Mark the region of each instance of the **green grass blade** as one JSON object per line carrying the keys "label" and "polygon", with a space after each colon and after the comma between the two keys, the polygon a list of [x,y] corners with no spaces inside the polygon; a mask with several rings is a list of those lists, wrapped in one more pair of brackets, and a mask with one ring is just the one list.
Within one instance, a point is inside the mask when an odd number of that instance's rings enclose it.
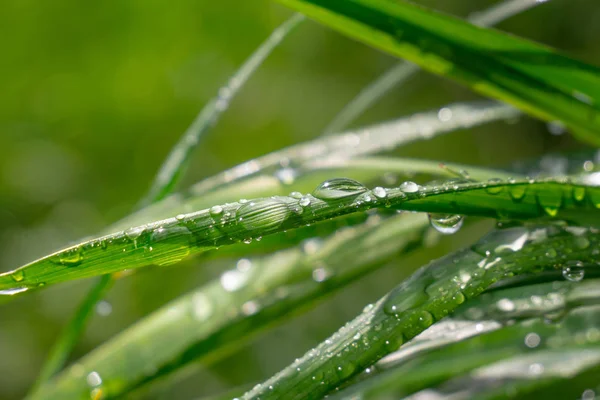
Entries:
{"label": "green grass blade", "polygon": [[600,69],[596,67],[564,56],[546,47],[496,31],[475,26],[456,18],[431,11],[403,1],[375,0],[352,0],[341,2],[334,2],[326,0],[279,0],[283,3],[343,33],[389,53],[409,60],[429,71],[458,81],[487,96],[508,102],[528,113],[548,121],[561,120],[582,139],[594,144],[600,144],[600,119],[598,115],[600,104]]}
{"label": "green grass blade", "polygon": [[[310,240],[301,248],[292,249],[255,260],[243,259],[236,268],[226,272],[217,280],[166,305],[80,360],[43,388],[37,398],[58,399],[74,397],[91,389],[81,376],[96,371],[103,379],[103,396],[112,397],[123,396],[133,389],[198,359],[208,362],[219,358],[246,342],[257,332],[286,318],[325,296],[389,262],[397,256],[417,247],[425,237],[424,232],[428,230],[428,221],[424,215],[395,215],[376,224],[369,222],[357,227],[347,229],[324,240]],[[374,242],[378,243],[379,252],[368,251]],[[148,373],[148,365],[153,365],[154,372]],[[150,346],[153,351],[145,351]]]}
{"label": "green grass blade", "polygon": [[[284,195],[293,190],[302,191],[311,189],[318,183],[313,180],[303,180],[309,187],[298,187],[298,181],[306,171],[301,170],[302,166],[315,160],[332,159],[340,160],[369,155],[391,150],[414,141],[428,139],[438,135],[495,121],[516,118],[519,114],[518,110],[511,107],[493,102],[473,102],[450,105],[432,111],[419,113],[393,121],[341,134],[318,139],[286,148],[246,162],[216,175],[203,180],[182,193],[177,194],[135,213],[112,225],[106,233],[112,232],[151,221],[165,218],[182,213],[187,213],[221,203],[234,201],[240,198],[252,198],[271,195]],[[439,120],[439,112],[442,108],[452,118]],[[286,160],[286,166],[281,165],[282,160]]]}
{"label": "green grass blade", "polygon": [[[581,321],[579,310],[574,313],[569,312],[583,305],[600,305],[599,281],[595,279],[581,282],[559,281],[489,292],[462,304],[451,317],[438,322],[395,352],[384,358],[375,365],[370,375],[333,398],[338,399],[360,396],[370,398],[386,396],[399,397],[430,387],[453,377],[497,361],[519,355],[526,351],[534,351],[550,347],[555,348],[570,344],[568,338],[587,334],[596,324],[593,318]],[[538,343],[530,342],[531,347],[527,346],[524,339],[533,332],[542,339]],[[524,321],[516,326],[507,326],[508,321]],[[541,330],[532,327],[532,317],[541,320],[535,323]]]}
{"label": "green grass blade", "polygon": [[[474,298],[500,280],[510,277],[556,269],[559,264],[570,262],[596,263],[593,250],[600,241],[600,237],[594,229],[564,229],[553,227],[519,227],[494,231],[473,246],[435,261],[422,268],[395,289],[374,304],[366,307],[362,314],[347,324],[328,339],[276,375],[245,394],[242,399],[269,399],[274,398],[299,399],[310,393],[316,398],[326,395],[388,354],[398,349],[401,344],[421,333],[435,322],[451,313],[467,300]],[[554,249],[565,257],[560,260],[547,249]]]}
{"label": "green grass blade", "polygon": [[[396,87],[400,85],[411,77],[420,70],[419,66],[402,60],[360,91],[332,120],[326,128],[325,133],[338,132],[347,127],[354,120],[362,114],[379,99]],[[496,4],[486,10],[472,14],[468,21],[480,26],[492,26],[500,22],[535,6],[544,3],[536,0],[508,0],[498,4]]]}
{"label": "green grass blade", "polygon": [[208,209],[131,228],[124,231],[86,241],[35,261],[15,270],[0,274],[0,294],[10,295],[48,284],[104,274],[151,265],[167,265],[175,263],[190,255],[237,243],[250,243],[256,238],[375,208],[389,208],[447,214],[458,214],[506,219],[522,219],[559,218],[588,225],[598,225],[600,215],[596,210],[600,204],[600,187],[577,182],[573,183],[566,178],[533,180],[519,179],[504,181],[473,182],[462,180],[452,180],[445,183],[420,186],[413,182],[405,182],[398,187],[386,189],[379,187],[370,190],[354,180],[336,179],[325,182],[309,194],[293,193],[289,196],[276,196],[214,206]]}
{"label": "green grass blade", "polygon": [[87,294],[81,303],[58,339],[54,344],[49,353],[31,393],[35,393],[44,384],[63,368],[64,364],[88,322],[97,303],[101,300],[113,283],[113,278],[109,275],[103,275]]}
{"label": "green grass blade", "polygon": [[230,102],[240,89],[254,72],[277,46],[304,18],[301,14],[295,14],[272,32],[269,36],[255,51],[236,72],[226,85],[219,90],[219,95],[211,100],[202,110],[182,137],[172,149],[160,169],[149,191],[142,204],[148,205],[162,199],[171,193],[182,176],[188,163],[192,153],[198,144],[202,135],[215,124],[220,116],[227,108]]}

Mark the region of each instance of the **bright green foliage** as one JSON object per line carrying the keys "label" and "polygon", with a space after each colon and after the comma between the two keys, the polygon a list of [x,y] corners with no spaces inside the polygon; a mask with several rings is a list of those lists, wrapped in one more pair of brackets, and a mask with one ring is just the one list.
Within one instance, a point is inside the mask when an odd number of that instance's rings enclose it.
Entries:
{"label": "bright green foliage", "polygon": [[510,103],[526,112],[549,121],[561,120],[583,139],[596,145],[600,144],[600,69],[596,67],[564,56],[546,47],[492,30],[478,27],[457,19],[422,8],[404,1],[367,0],[332,1],[326,0],[279,0],[283,3],[347,35],[399,57],[412,61],[428,71],[460,81],[481,93]]}

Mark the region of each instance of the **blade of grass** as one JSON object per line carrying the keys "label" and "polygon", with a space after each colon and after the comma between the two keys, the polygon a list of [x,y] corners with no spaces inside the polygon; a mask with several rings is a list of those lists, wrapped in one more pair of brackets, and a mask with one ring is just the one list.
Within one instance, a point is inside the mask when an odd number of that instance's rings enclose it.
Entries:
{"label": "blade of grass", "polygon": [[[251,339],[254,334],[297,313],[344,286],[416,247],[427,238],[428,222],[425,216],[417,214],[388,217],[379,223],[368,222],[363,225],[341,231],[324,240],[311,239],[302,246],[255,260],[242,259],[233,270],[225,272],[219,279],[169,303],[84,357],[43,388],[35,398],[58,399],[75,397],[91,390],[85,378],[88,373],[95,372],[101,376],[103,395],[112,398],[126,395],[132,390],[184,366],[192,361],[210,362],[222,357]],[[379,247],[379,252],[368,251],[375,241]]]}
{"label": "blade of grass", "polygon": [[[414,64],[404,61],[402,61],[393,66],[374,81],[369,84],[358,93],[356,97],[346,104],[342,110],[334,117],[326,128],[325,133],[337,132],[343,130],[354,120],[362,114],[379,99],[396,87],[400,85],[419,71],[420,67]],[[543,3],[537,0],[509,0],[496,4],[483,11],[474,13],[467,19],[472,23],[481,26],[492,26],[504,20]]]}
{"label": "blade of grass", "polygon": [[[557,281],[489,292],[462,304],[451,317],[443,319],[403,346],[397,351],[382,359],[371,369],[371,373],[333,398],[338,399],[362,396],[366,398],[389,397],[401,397],[438,384],[457,375],[497,361],[519,355],[532,349],[557,348],[569,343],[568,339],[584,335],[595,326],[595,320],[581,318],[579,312],[571,313],[577,307],[600,304],[599,281],[595,279],[581,282]],[[524,339],[533,332],[541,339],[535,346],[528,347]],[[541,330],[532,325],[532,317],[539,320],[536,324]],[[517,325],[506,324],[517,321]],[[489,333],[496,330],[502,331]]]}
{"label": "blade of grass", "polygon": [[236,72],[226,85],[220,89],[217,97],[210,100],[202,110],[182,137],[174,146],[161,167],[148,194],[142,202],[142,205],[149,205],[164,198],[171,193],[184,173],[193,151],[200,141],[201,136],[216,123],[221,114],[226,110],[230,102],[240,89],[254,72],[277,46],[304,18],[301,14],[295,14],[273,31],[270,35],[255,51]]}
{"label": "blade of grass", "polygon": [[[234,201],[240,198],[251,198],[277,194],[284,195],[293,190],[302,191],[304,187],[297,187],[296,182],[301,176],[298,167],[311,161],[326,158],[345,159],[383,152],[417,140],[429,139],[437,135],[494,121],[516,118],[519,114],[518,110],[511,107],[493,102],[473,102],[450,105],[441,108],[358,130],[315,140],[289,147],[246,162],[216,175],[203,180],[182,193],[177,194],[137,212],[112,225],[105,233],[112,232],[182,213],[187,213],[221,203]],[[439,119],[440,110],[451,118]],[[308,182],[312,187],[319,182]]]}
{"label": "blade of grass", "polygon": [[42,258],[15,270],[0,274],[0,294],[13,294],[43,285],[152,265],[167,265],[176,263],[191,254],[196,254],[234,243],[251,243],[253,239],[346,215],[371,209],[392,207],[396,209],[434,213],[469,215],[505,219],[539,219],[558,218],[587,225],[598,225],[600,216],[595,211],[600,203],[600,187],[571,182],[568,178],[534,180],[518,179],[503,181],[473,182],[462,180],[452,180],[445,183],[420,186],[412,182],[406,182],[395,188],[385,189],[380,187],[370,190],[353,180],[341,179],[324,182],[311,195],[293,194],[289,196],[276,196],[214,206],[208,209],[151,223],[87,241]]}
{"label": "blade of grass", "polygon": [[537,227],[518,227],[494,231],[473,246],[437,260],[422,268],[395,289],[374,304],[366,307],[360,315],[318,346],[274,376],[245,394],[242,399],[269,399],[273,398],[300,399],[309,393],[316,398],[326,395],[349,380],[429,327],[435,322],[451,313],[467,300],[474,298],[500,280],[504,278],[558,268],[557,256],[547,251],[552,248],[564,256],[559,263],[582,262],[595,265],[595,257],[593,250],[599,244],[600,236],[593,230],[588,230],[541,226]]}
{"label": "blade of grass", "polygon": [[561,120],[581,139],[596,145],[600,144],[600,68],[566,57],[546,47],[496,31],[479,27],[456,18],[438,13],[403,1],[375,0],[352,0],[341,2],[325,0],[278,0],[283,3],[345,34],[389,53],[409,60],[429,71],[458,81],[485,95],[510,103],[530,114],[548,121]]}
{"label": "blade of grass", "polygon": [[58,372],[62,369],[68,357],[85,328],[89,320],[96,305],[103,297],[112,285],[113,281],[111,275],[104,275],[94,284],[85,297],[61,334],[50,350],[43,366],[34,386],[30,390],[31,394],[35,392]]}

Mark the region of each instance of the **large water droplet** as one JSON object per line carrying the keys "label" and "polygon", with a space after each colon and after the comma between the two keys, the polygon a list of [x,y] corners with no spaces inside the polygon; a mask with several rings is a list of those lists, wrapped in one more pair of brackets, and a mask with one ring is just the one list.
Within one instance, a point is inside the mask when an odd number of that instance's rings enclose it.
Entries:
{"label": "large water droplet", "polygon": [[382,199],[387,197],[387,191],[383,188],[378,186],[373,189],[373,195],[379,199]]}
{"label": "large water droplet", "polygon": [[97,303],[95,308],[97,314],[103,317],[105,317],[111,314],[112,312],[112,305],[108,302],[104,300],[102,300]]}
{"label": "large water droplet", "polygon": [[59,263],[66,266],[77,266],[84,260],[83,251],[81,248],[76,248],[74,249],[66,250],[59,254]]}
{"label": "large water droplet", "polygon": [[419,184],[418,186],[415,182],[409,181],[404,181],[400,186],[400,190],[406,193],[414,193],[418,191],[419,189]]}
{"label": "large water droplet", "polygon": [[509,193],[512,199],[516,201],[520,201],[524,198],[527,191],[527,186],[523,184],[524,185],[520,185],[510,186],[509,189]]}
{"label": "large water droplet", "polygon": [[209,210],[210,215],[214,218],[218,218],[222,215],[223,211],[223,207],[219,205],[212,206]]}
{"label": "large water droplet", "polygon": [[251,230],[262,229],[267,229],[276,227],[280,225],[287,219],[291,212],[287,204],[277,198],[267,198],[248,202],[242,205],[237,211],[237,219],[245,229]]}
{"label": "large water droplet", "polygon": [[464,217],[460,215],[446,214],[439,214],[433,213],[429,215],[429,219],[431,226],[439,232],[443,234],[453,234],[457,232],[463,225]]}
{"label": "large water droplet", "polygon": [[504,189],[504,186],[498,185],[502,183],[502,180],[498,178],[493,178],[488,180],[488,184],[486,188],[486,192],[493,195],[501,193]]}
{"label": "large water droplet", "polygon": [[543,210],[544,210],[546,214],[552,217],[556,216],[562,204],[562,191],[558,190],[558,191],[551,190],[553,191],[546,191],[538,193],[537,196],[538,203]]}
{"label": "large water droplet", "polygon": [[300,206],[305,207],[309,205],[310,205],[311,202],[310,197],[306,196],[303,196],[298,202]]}
{"label": "large water droplet", "polygon": [[583,267],[583,263],[579,261],[570,261],[562,268],[562,274],[564,278],[570,281],[575,282],[581,281],[584,278],[585,270]]}
{"label": "large water droplet", "polygon": [[346,178],[338,178],[323,182],[317,187],[313,193],[314,197],[324,200],[336,200],[350,197],[354,197],[366,192],[367,188],[359,182]]}
{"label": "large water droplet", "polygon": [[24,280],[24,274],[23,270],[19,270],[16,270],[10,275],[12,279],[16,282],[20,282]]}
{"label": "large water droplet", "polygon": [[91,371],[87,376],[86,380],[89,386],[92,387],[96,387],[102,384],[102,379],[99,373],[95,371]]}

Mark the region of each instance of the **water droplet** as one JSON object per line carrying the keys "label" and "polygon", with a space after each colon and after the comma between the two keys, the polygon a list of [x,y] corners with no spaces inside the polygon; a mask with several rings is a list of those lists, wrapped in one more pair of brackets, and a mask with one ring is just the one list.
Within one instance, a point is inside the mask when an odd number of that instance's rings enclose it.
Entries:
{"label": "water droplet", "polygon": [[380,199],[386,198],[387,196],[387,191],[382,187],[378,187],[380,186],[373,188],[373,192],[374,196]]}
{"label": "water droplet", "polygon": [[98,372],[94,371],[91,371],[87,376],[86,380],[89,386],[92,387],[96,387],[102,384],[102,379]]}
{"label": "water droplet", "polygon": [[299,201],[299,205],[303,207],[310,205],[311,201],[309,197],[307,196],[303,196]]}
{"label": "water droplet", "polygon": [[432,325],[434,321],[433,315],[427,311],[421,311],[418,316],[418,321],[422,328],[426,328]]}
{"label": "water droplet", "polygon": [[287,219],[290,214],[290,210],[287,204],[276,197],[275,198],[261,199],[243,204],[237,211],[237,219],[245,229],[252,230],[263,230],[276,227],[280,225]]}
{"label": "water droplet", "polygon": [[16,282],[20,282],[24,280],[24,274],[23,270],[17,269],[19,270],[15,270],[11,275],[11,278]]}
{"label": "water droplet", "polygon": [[516,201],[520,201],[524,198],[527,191],[527,186],[525,185],[515,185],[509,187],[509,193],[512,199]]}
{"label": "water droplet", "polygon": [[185,218],[185,214],[179,214],[175,216],[176,220],[180,221],[180,222],[184,220]]}
{"label": "water droplet", "polygon": [[564,278],[570,281],[575,282],[581,281],[584,277],[585,273],[585,269],[583,267],[583,263],[579,261],[570,261],[562,268],[562,274]]}
{"label": "water droplet", "polygon": [[584,236],[579,236],[574,239],[575,246],[579,248],[580,249],[585,249],[589,247],[590,246],[590,242],[588,238]]}
{"label": "water droplet", "polygon": [[66,266],[77,266],[84,260],[82,248],[76,248],[74,249],[70,249],[63,252],[59,254],[59,263]]}
{"label": "water droplet", "polygon": [[578,202],[582,202],[585,198],[586,194],[586,189],[583,187],[574,187],[573,190],[572,195],[573,193],[573,199]]}
{"label": "water droplet", "polygon": [[290,197],[297,199],[301,199],[303,197],[302,193],[295,191],[289,194]]}
{"label": "water droplet", "polygon": [[592,389],[587,389],[585,390],[584,390],[581,396],[581,400],[592,400],[596,399],[596,394],[594,390]]}
{"label": "water droplet", "polygon": [[220,282],[223,289],[229,292],[233,292],[239,290],[245,285],[248,280],[250,274],[243,272],[234,269],[223,273],[220,278]]}
{"label": "water droplet", "polygon": [[555,249],[551,248],[547,250],[546,255],[547,257],[551,258],[555,258],[557,255],[557,253]]}
{"label": "water droplet", "polygon": [[354,197],[364,193],[367,191],[366,187],[360,183],[354,180],[346,178],[338,178],[323,182],[317,187],[313,193],[314,197],[324,200],[336,200],[350,197]]}
{"label": "water droplet", "polygon": [[275,176],[281,183],[285,185],[289,185],[293,184],[298,174],[296,170],[292,168],[283,168],[275,172]]}
{"label": "water droplet", "polygon": [[425,279],[420,281],[407,281],[394,289],[385,301],[383,308],[386,313],[390,315],[396,315],[400,313],[414,308],[425,303],[430,298],[425,289],[428,285],[433,282],[433,279]]}
{"label": "water droplet", "polygon": [[253,240],[251,237],[249,237],[244,239],[243,238],[243,243],[247,244],[251,244]]}
{"label": "water droplet", "polygon": [[498,184],[502,184],[502,180],[498,178],[493,178],[488,180],[488,183],[486,187],[486,192],[493,195],[501,193],[504,189],[504,188],[505,187]]}
{"label": "water droplet", "polygon": [[452,118],[453,113],[451,109],[446,107],[442,108],[438,111],[438,119],[442,122],[447,122],[451,120]]}
{"label": "water droplet", "polygon": [[405,181],[400,185],[400,189],[402,192],[409,193],[414,193],[418,191],[419,190],[419,186],[414,182],[410,181]]}
{"label": "water droplet", "polygon": [[135,240],[141,236],[141,235],[145,230],[145,226],[141,226],[137,227],[132,227],[124,231],[124,235],[130,240]]}
{"label": "water droplet", "polygon": [[541,342],[541,338],[537,333],[531,332],[526,335],[524,341],[525,345],[530,348],[534,348],[538,346]]}
{"label": "water droplet", "polygon": [[331,274],[330,273],[326,268],[322,267],[313,270],[312,275],[314,281],[319,282],[323,282],[329,278]]}
{"label": "water droplet", "polygon": [[236,264],[236,266],[237,270],[241,272],[245,272],[249,270],[252,266],[252,262],[249,259],[243,258],[239,260],[238,260]]}
{"label": "water droplet", "polygon": [[260,307],[258,303],[255,301],[251,300],[244,303],[241,308],[244,315],[248,316],[256,314],[259,311]]}
{"label": "water droplet", "polygon": [[346,379],[352,375],[355,370],[355,366],[351,363],[348,362],[348,363],[341,365],[336,368],[336,372],[338,376],[342,379]]}
{"label": "water droplet", "polygon": [[192,314],[194,318],[198,321],[204,321],[211,316],[213,311],[213,307],[212,303],[208,297],[204,293],[198,292],[193,294],[191,299],[192,307]]}
{"label": "water droplet", "polygon": [[216,217],[220,216],[223,212],[223,207],[219,205],[215,205],[209,209],[209,212],[211,216]]}
{"label": "water droplet", "polygon": [[439,232],[443,234],[453,234],[457,232],[463,225],[464,217],[460,215],[446,214],[429,214],[430,225],[434,228]]}
{"label": "water droplet", "polygon": [[505,312],[511,312],[515,310],[516,308],[514,302],[507,298],[504,298],[497,301],[496,305],[499,310]]}
{"label": "water droplet", "polygon": [[537,197],[538,203],[542,209],[546,212],[546,214],[552,217],[556,216],[562,204],[562,191],[551,191],[545,192],[537,193]]}
{"label": "water droplet", "polygon": [[112,305],[108,302],[104,300],[100,300],[96,305],[95,309],[97,314],[103,317],[105,317],[111,314],[112,312]]}

